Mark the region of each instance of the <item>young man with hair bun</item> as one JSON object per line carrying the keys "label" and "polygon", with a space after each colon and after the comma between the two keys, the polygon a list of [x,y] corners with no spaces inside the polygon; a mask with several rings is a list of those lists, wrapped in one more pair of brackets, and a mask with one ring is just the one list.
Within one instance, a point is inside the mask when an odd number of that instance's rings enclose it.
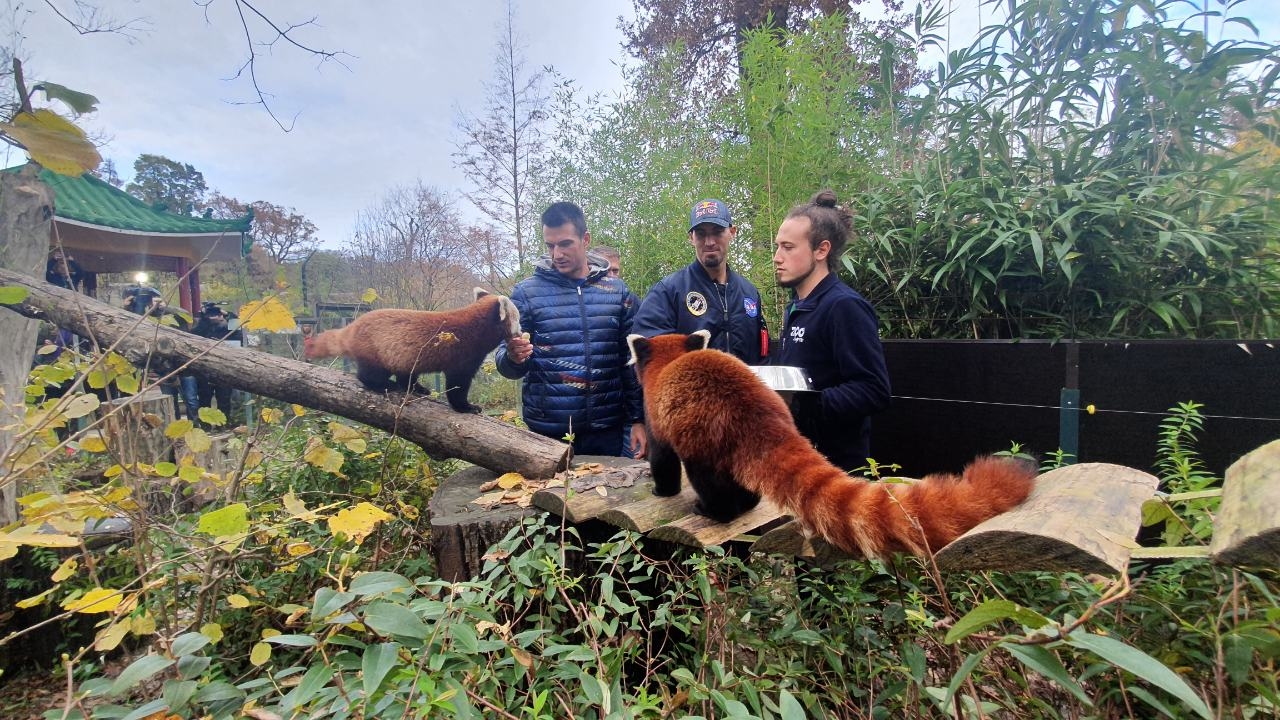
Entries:
{"label": "young man with hair bun", "polygon": [[799,430],[833,463],[849,472],[865,465],[869,453],[870,415],[889,407],[890,387],[875,313],[870,303],[836,276],[836,265],[849,240],[853,218],[828,189],[790,211],[776,234],[773,260],[777,284],[792,290],[772,364],[805,368],[813,383],[814,393],[799,393],[791,405]]}

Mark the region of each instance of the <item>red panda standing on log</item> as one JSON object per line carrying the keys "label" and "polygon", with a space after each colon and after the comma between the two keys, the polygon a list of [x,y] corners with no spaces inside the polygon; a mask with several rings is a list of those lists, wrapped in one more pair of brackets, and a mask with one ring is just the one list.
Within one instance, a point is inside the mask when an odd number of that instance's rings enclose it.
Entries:
{"label": "red panda standing on log", "polygon": [[357,377],[366,388],[377,392],[396,388],[411,391],[417,375],[426,372],[443,372],[447,385],[446,396],[452,408],[459,412],[479,413],[481,408],[470,403],[467,397],[472,381],[487,354],[503,341],[520,334],[519,311],[508,297],[491,293],[475,287],[475,301],[469,305],[448,311],[422,311],[402,309],[379,309],[362,315],[345,328],[327,331],[304,341],[304,357],[312,359],[342,356],[357,362]]}
{"label": "red panda standing on log", "polygon": [[879,558],[897,550],[923,555],[935,552],[980,522],[1019,505],[1031,492],[1036,472],[1024,463],[988,457],[975,459],[958,479],[955,475],[931,475],[914,484],[880,483],[851,477],[825,459],[796,429],[790,412],[779,395],[767,387],[743,362],[724,352],[706,349],[710,334],[704,330],[688,335],[665,335],[649,339],[633,334],[628,339],[644,393],[651,468],[657,495],[676,495],[679,491],[681,462],[698,496],[696,511],[724,523],[753,508],[763,495],[800,522],[806,531],[849,553]]}

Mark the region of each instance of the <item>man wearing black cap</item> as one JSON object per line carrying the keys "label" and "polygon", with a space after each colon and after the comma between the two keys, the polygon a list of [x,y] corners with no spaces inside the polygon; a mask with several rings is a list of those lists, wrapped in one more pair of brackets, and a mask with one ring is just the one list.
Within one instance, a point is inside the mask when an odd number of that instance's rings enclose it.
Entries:
{"label": "man wearing black cap", "polygon": [[648,337],[671,333],[687,334],[703,329],[711,331],[710,347],[727,352],[750,364],[762,364],[768,354],[768,335],[761,308],[760,293],[752,283],[728,267],[728,249],[737,232],[728,209],[721,200],[707,199],[694,204],[690,214],[689,238],[697,260],[683,269],[666,276],[652,287],[636,315],[633,332]]}
{"label": "man wearing black cap", "polygon": [[[206,303],[192,332],[196,335],[222,341],[235,341],[243,345],[243,332],[238,328],[230,330],[226,313],[216,304]],[[212,407],[212,401],[216,399],[217,406],[230,420],[232,388],[224,385],[214,383],[201,374],[196,376],[196,387],[199,407]]]}

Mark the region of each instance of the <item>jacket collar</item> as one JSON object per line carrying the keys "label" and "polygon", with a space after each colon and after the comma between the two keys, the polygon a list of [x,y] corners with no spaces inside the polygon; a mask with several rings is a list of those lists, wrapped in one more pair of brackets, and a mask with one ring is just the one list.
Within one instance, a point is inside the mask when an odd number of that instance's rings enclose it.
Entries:
{"label": "jacket collar", "polygon": [[841,282],[838,278],[835,272],[829,271],[827,275],[823,278],[803,300],[797,299],[793,289],[791,305],[793,309],[800,309],[807,310],[811,309],[817,305],[820,298],[832,289],[836,284]]}
{"label": "jacket collar", "polygon": [[550,256],[545,254],[539,257],[534,264],[535,274],[540,275],[547,279],[567,287],[576,287],[583,285],[596,283],[608,276],[609,264],[602,256],[589,251],[587,256],[588,268],[588,273],[586,277],[580,280],[569,278],[555,269],[551,262]]}

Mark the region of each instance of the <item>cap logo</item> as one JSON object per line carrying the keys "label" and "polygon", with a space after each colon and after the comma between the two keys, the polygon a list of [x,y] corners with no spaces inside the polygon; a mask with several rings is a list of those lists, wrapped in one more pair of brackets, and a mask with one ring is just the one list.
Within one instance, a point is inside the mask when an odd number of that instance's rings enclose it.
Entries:
{"label": "cap logo", "polygon": [[708,310],[708,303],[705,297],[701,293],[694,291],[690,291],[686,296],[686,307],[692,315],[700,317]]}
{"label": "cap logo", "polygon": [[694,214],[695,218],[699,218],[707,216],[718,216],[719,212],[717,203],[713,201],[703,201],[698,204]]}

